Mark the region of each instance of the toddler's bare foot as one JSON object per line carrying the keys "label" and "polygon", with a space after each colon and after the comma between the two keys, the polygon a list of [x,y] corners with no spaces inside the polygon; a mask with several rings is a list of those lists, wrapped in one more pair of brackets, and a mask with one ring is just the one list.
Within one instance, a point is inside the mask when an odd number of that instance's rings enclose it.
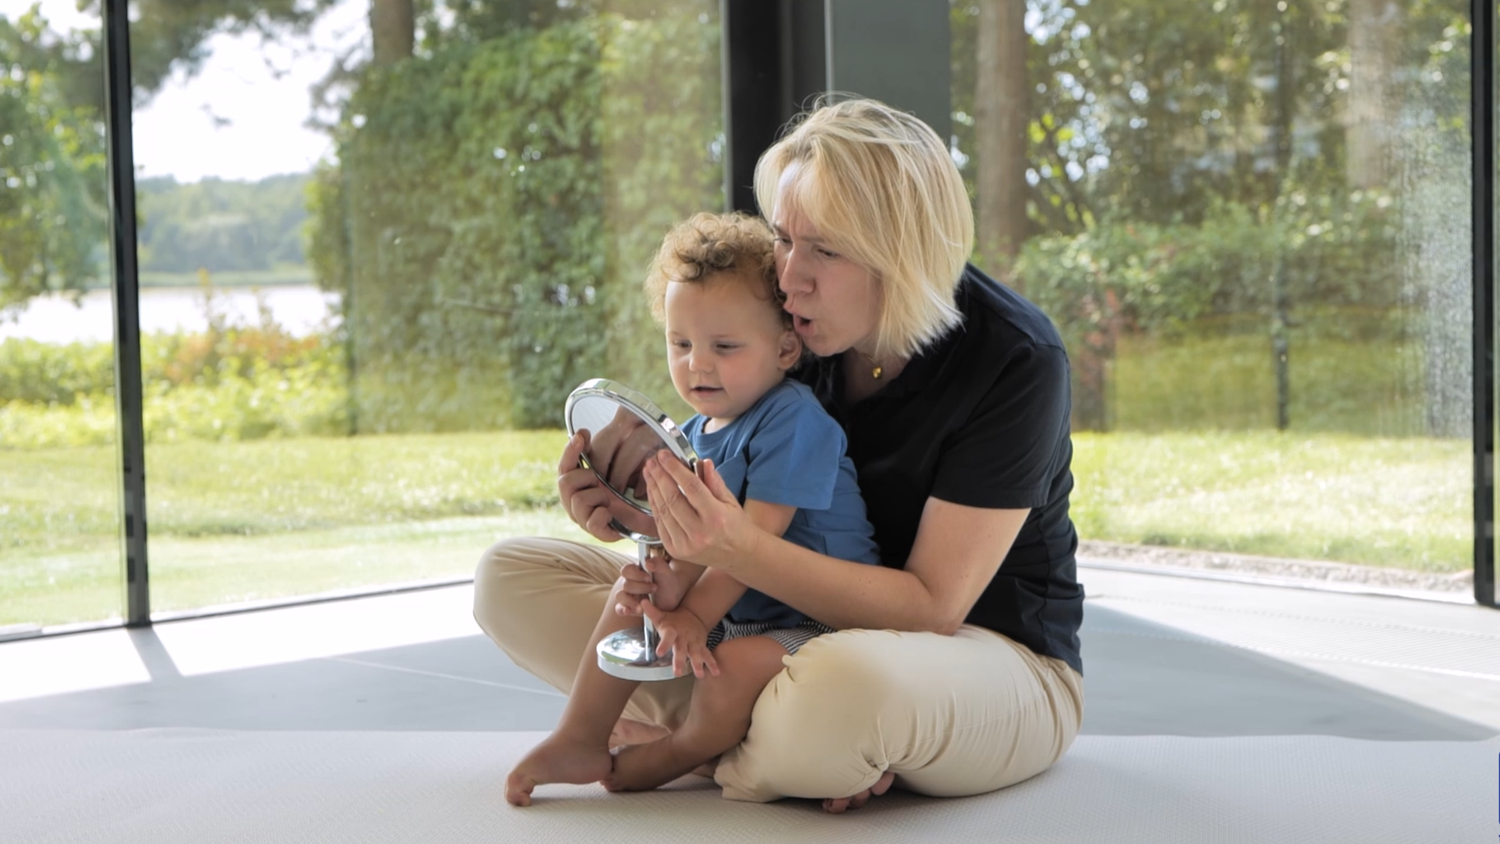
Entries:
{"label": "toddler's bare foot", "polygon": [[611,733],[609,740],[609,747],[614,748],[629,745],[645,744],[667,736],[671,734],[668,728],[623,717],[618,720]]}
{"label": "toddler's bare foot", "polygon": [[607,748],[581,744],[554,734],[533,748],[508,775],[505,786],[505,795],[508,802],[517,806],[530,806],[532,790],[539,784],[554,783],[586,784],[601,780],[609,776],[612,768],[612,758]]}
{"label": "toddler's bare foot", "polygon": [[845,798],[831,798],[823,800],[823,807],[826,812],[837,814],[842,813],[848,809],[857,809],[863,807],[872,797],[884,794],[891,787],[895,774],[886,770],[872,787],[855,795]]}
{"label": "toddler's bare foot", "polygon": [[601,782],[610,791],[638,791],[654,789],[692,771],[695,765],[690,762],[685,764],[676,758],[670,738],[641,745],[633,745],[620,749],[616,755],[613,772]]}

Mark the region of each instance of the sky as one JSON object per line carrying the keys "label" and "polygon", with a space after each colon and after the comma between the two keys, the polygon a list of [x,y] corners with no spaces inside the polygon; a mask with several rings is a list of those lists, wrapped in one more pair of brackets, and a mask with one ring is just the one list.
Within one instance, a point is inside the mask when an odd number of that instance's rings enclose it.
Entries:
{"label": "sky", "polygon": [[[342,0],[320,18],[306,37],[265,45],[258,35],[216,35],[207,42],[211,55],[191,79],[177,71],[149,103],[134,113],[134,154],[139,177],[172,176],[181,182],[195,182],[207,176],[237,180],[254,180],[280,173],[307,172],[319,159],[333,155],[329,137],[304,125],[311,111],[309,88],[326,74],[339,52],[361,45],[368,50],[368,0]],[[98,25],[97,19],[78,14],[75,0],[40,0],[41,11],[55,29]],[[28,9],[35,0],[0,0],[0,16],[15,17]]]}

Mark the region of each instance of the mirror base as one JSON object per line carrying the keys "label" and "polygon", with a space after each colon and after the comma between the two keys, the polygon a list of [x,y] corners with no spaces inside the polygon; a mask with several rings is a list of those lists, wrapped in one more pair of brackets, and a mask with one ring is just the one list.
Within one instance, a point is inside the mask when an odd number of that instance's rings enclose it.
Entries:
{"label": "mirror base", "polygon": [[634,681],[654,681],[675,679],[671,656],[660,657],[650,653],[645,641],[643,629],[637,628],[618,631],[601,640],[597,648],[599,668],[606,673],[619,678]]}

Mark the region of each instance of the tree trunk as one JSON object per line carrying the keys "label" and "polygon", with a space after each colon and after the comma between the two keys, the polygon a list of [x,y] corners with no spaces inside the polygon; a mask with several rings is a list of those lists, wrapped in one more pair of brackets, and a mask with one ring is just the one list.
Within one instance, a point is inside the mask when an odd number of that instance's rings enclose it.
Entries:
{"label": "tree trunk", "polygon": [[979,257],[995,275],[1014,287],[1019,285],[1010,269],[1026,236],[1028,224],[1026,205],[1028,186],[1025,180],[1030,103],[1026,61],[1029,39],[1024,27],[1026,0],[980,0],[977,29],[975,108],[977,157],[977,221],[976,244]]}
{"label": "tree trunk", "polygon": [[373,61],[376,66],[383,66],[393,64],[412,55],[414,47],[415,19],[413,0],[371,0],[370,21],[373,39]]}
{"label": "tree trunk", "polygon": [[1349,0],[1350,85],[1345,119],[1346,177],[1350,189],[1365,189],[1387,185],[1389,178],[1389,117],[1393,112],[1391,99],[1396,89],[1390,76],[1403,14],[1396,0]]}
{"label": "tree trunk", "polygon": [[[1276,88],[1274,122],[1276,168],[1272,207],[1280,207],[1276,201],[1291,174],[1293,118],[1296,112],[1295,95],[1297,81],[1290,60],[1292,33],[1287,25],[1286,6],[1277,6],[1280,10],[1276,22],[1275,80]],[[1289,329],[1291,324],[1287,272],[1287,245],[1283,243],[1276,257],[1270,277],[1272,307],[1271,338],[1276,397],[1276,426],[1279,431],[1287,430],[1290,424]]]}

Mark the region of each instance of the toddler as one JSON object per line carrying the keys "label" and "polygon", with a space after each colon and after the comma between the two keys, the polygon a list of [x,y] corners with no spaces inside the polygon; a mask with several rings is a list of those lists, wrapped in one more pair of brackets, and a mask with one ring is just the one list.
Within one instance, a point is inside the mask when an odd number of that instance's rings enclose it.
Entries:
{"label": "toddler", "polygon": [[[782,305],[774,269],[772,232],[762,220],[738,214],[699,214],[667,234],[645,282],[654,317],[664,325],[670,371],[675,389],[697,413],[681,427],[701,459],[708,459],[759,527],[826,555],[877,565],[878,554],[840,426],[823,409],[807,387],[785,376],[801,357],[802,346]],[[528,805],[536,784],[601,781],[610,791],[653,789],[709,762],[744,739],[758,695],[783,666],[782,659],[830,628],[720,572],[676,559],[657,575],[656,605],[644,607],[661,634],[663,655],[671,648],[680,672],[689,667],[696,678],[686,722],[667,738],[610,752],[609,735],[638,683],[608,675],[598,668],[594,644],[630,623],[607,606],[585,653],[557,730],[522,759],[506,780],[506,798],[515,805]]]}

